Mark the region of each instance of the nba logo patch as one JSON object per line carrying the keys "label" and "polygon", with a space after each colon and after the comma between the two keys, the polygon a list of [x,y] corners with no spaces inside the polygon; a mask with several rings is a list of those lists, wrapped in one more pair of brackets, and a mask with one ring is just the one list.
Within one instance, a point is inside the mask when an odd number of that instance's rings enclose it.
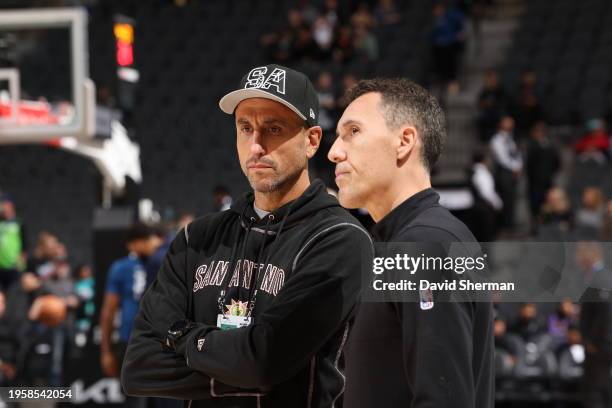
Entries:
{"label": "nba logo patch", "polygon": [[427,289],[428,290],[421,290],[419,291],[420,299],[420,306],[421,310],[429,310],[433,308],[434,307],[433,294],[431,290]]}
{"label": "nba logo patch", "polygon": [[205,341],[205,339],[203,338],[199,339],[198,338],[197,345],[197,349],[198,351],[202,351]]}

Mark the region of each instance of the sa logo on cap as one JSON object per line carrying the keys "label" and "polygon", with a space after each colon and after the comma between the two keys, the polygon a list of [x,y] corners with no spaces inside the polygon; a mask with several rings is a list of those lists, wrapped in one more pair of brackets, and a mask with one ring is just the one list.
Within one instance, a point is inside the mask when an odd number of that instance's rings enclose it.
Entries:
{"label": "sa logo on cap", "polygon": [[276,93],[285,94],[285,89],[286,71],[276,67],[271,73],[267,74],[268,68],[264,66],[265,67],[258,67],[251,70],[248,75],[246,81],[244,88],[249,89],[253,88],[266,90],[272,87],[276,88]]}

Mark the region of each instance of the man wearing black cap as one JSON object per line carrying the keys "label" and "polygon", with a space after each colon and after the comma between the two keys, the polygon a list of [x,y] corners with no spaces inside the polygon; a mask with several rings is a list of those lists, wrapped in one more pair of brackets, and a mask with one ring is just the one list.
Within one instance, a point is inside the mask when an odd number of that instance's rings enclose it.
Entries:
{"label": "man wearing black cap", "polygon": [[308,180],[308,163],[319,147],[321,128],[317,125],[318,105],[315,90],[305,74],[277,65],[253,68],[243,77],[239,89],[221,98],[220,107],[226,113],[235,115],[237,150],[241,166],[254,191],[237,200],[229,210],[208,215],[191,223],[175,239],[153,284],[143,297],[122,370],[122,385],[128,394],[192,400],[191,407],[328,407],[338,403],[345,387],[341,354],[347,338],[352,313],[359,294],[359,269],[364,257],[371,260],[372,244],[369,236],[326,190],[321,182]]}

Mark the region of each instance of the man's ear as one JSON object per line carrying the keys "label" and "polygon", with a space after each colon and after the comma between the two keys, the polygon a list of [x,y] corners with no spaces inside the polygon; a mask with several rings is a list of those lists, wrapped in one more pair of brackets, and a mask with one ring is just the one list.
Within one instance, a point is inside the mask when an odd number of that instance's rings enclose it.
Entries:
{"label": "man's ear", "polygon": [[397,158],[398,162],[402,163],[406,161],[413,151],[417,151],[415,149],[418,139],[418,132],[416,128],[412,126],[404,126],[399,129],[401,131],[400,138],[400,142],[397,148]]}
{"label": "man's ear", "polygon": [[321,126],[315,126],[306,130],[306,139],[305,137],[306,145],[306,150],[308,159],[312,158],[315,154],[319,148],[322,137],[323,132]]}

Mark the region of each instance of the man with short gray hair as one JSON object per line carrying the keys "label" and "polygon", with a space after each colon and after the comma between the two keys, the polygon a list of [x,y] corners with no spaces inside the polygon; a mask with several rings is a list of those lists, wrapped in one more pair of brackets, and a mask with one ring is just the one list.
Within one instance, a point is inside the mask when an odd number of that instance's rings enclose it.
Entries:
{"label": "man with short gray hair", "polygon": [[[377,224],[373,231],[375,239],[382,242],[427,242],[444,248],[456,243],[474,242],[475,238],[465,225],[439,204],[439,195],[431,188],[430,173],[442,151],[446,136],[444,114],[435,98],[420,86],[406,79],[375,79],[361,81],[347,93],[349,103],[337,126],[337,138],[327,157],[335,163],[340,205],[349,208],[366,208]],[[346,351],[347,386],[344,401],[346,407],[492,408],[494,401],[492,309],[489,301],[440,302],[439,294],[430,292],[418,302],[361,303]]]}

